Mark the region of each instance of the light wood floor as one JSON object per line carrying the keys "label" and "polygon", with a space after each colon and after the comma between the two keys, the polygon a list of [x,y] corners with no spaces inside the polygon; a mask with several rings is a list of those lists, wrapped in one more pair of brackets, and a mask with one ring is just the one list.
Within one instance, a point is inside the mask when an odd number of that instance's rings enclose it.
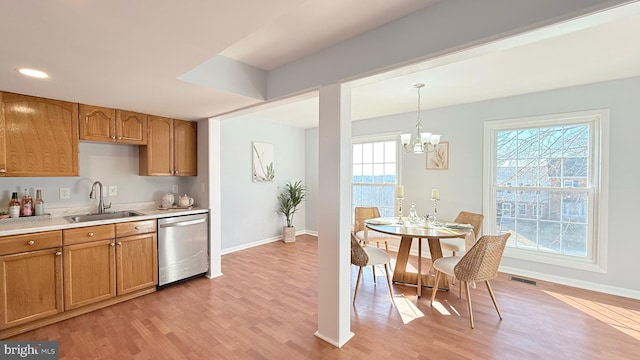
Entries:
{"label": "light wood floor", "polygon": [[[469,328],[465,297],[458,298],[457,285],[449,292],[438,292],[436,309],[429,306],[429,291],[416,302],[414,287],[394,285],[397,307],[391,303],[382,271],[378,271],[378,285],[373,284],[370,269],[366,270],[351,320],[352,331],[356,334],[342,349],[338,349],[313,336],[317,326],[317,240],[310,236],[300,236],[293,245],[277,242],[222,256],[223,276],[212,280],[201,278],[166,288],[152,294],[14,337],[9,340],[53,340],[59,342],[60,359],[418,359],[640,359],[640,301],[539,282],[536,286],[510,281],[505,273],[492,282],[504,319],[499,321],[484,285],[472,290],[475,330]],[[352,281],[354,285],[357,269],[352,267]]]}

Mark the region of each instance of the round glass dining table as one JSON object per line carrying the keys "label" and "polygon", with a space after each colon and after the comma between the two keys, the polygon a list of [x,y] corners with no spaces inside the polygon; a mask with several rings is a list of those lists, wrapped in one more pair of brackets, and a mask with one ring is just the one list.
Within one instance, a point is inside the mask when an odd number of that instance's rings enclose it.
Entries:
{"label": "round glass dining table", "polygon": [[[440,238],[464,238],[473,233],[473,228],[450,228],[440,225],[434,225],[427,222],[398,224],[397,218],[378,218],[365,220],[365,231],[371,230],[390,235],[400,236],[401,240],[393,276],[393,283],[399,283],[416,285],[417,289],[417,296],[420,297],[422,292],[422,287],[434,287],[434,277],[430,274],[422,274],[422,239],[427,239],[432,262],[442,257],[442,251],[440,243]],[[417,273],[406,269],[408,262],[412,243],[414,239],[418,239],[418,252]],[[446,276],[442,276],[438,284],[438,288],[449,289],[448,281]]]}

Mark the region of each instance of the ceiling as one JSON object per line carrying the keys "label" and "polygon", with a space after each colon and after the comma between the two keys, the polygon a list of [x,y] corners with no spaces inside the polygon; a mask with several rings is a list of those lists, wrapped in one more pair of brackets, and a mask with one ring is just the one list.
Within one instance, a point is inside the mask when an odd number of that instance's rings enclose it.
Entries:
{"label": "ceiling", "polygon": [[[263,70],[270,70],[430,5],[437,0],[321,0],[213,0],[190,2],[167,0],[111,0],[107,1],[73,0],[21,0],[0,2],[0,31],[3,35],[0,54],[0,90],[123,109],[190,120],[205,118],[262,102],[263,100],[221,89],[199,85],[180,80],[181,76],[219,54]],[[27,79],[14,70],[20,67],[30,67],[49,72],[50,78],[46,80]],[[331,19],[331,26],[326,26],[327,19]]]}
{"label": "ceiling", "polygon": [[[304,128],[317,126],[317,94],[308,94],[260,106],[262,99],[223,89],[185,81],[183,75],[212,59],[221,56],[246,64],[260,71],[268,71],[433,4],[439,0],[322,0],[208,0],[196,4],[165,0],[122,0],[100,1],[66,0],[24,0],[0,3],[0,11],[3,15],[0,30],[4,34],[0,54],[0,90],[124,109],[190,120],[205,118],[249,107],[255,107],[224,117],[242,116],[258,110],[261,118]],[[640,52],[628,42],[630,34],[640,34],[640,2],[461,52],[460,52],[352,82],[352,118],[356,120],[417,110],[416,94],[413,84],[421,82],[427,85],[422,91],[422,109],[433,108],[633,76],[640,76]],[[31,67],[47,71],[51,78],[44,80],[25,78],[14,70],[19,67]],[[331,19],[331,26],[326,26],[327,19]]]}

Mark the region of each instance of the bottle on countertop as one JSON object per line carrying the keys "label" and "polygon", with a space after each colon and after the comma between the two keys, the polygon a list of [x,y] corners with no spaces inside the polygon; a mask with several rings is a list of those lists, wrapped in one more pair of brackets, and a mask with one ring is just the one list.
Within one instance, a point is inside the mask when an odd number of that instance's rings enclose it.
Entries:
{"label": "bottle on countertop", "polygon": [[34,205],[35,210],[35,214],[36,216],[40,216],[44,215],[45,212],[44,207],[44,202],[42,198],[42,193],[40,189],[36,189],[36,199]]}
{"label": "bottle on countertop", "polygon": [[25,216],[24,217],[33,215],[33,200],[30,195],[27,188],[25,188],[24,197],[23,195],[22,201],[21,212],[21,216]]}
{"label": "bottle on countertop", "polygon": [[10,218],[17,218],[20,216],[20,212],[21,206],[19,199],[18,201],[18,196],[17,192],[13,192],[11,200],[10,199],[8,210],[9,210]]}

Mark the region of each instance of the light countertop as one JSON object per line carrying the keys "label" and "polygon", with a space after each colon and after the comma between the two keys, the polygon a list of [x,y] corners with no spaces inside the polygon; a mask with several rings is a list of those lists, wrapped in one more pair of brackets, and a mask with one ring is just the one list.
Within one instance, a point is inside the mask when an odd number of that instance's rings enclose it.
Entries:
{"label": "light countertop", "polygon": [[46,211],[51,214],[51,218],[46,220],[30,221],[32,219],[26,219],[22,221],[6,223],[0,223],[0,236],[17,235],[37,232],[57,230],[126,222],[161,218],[202,213],[209,213],[208,209],[194,207],[190,209],[177,209],[161,210],[155,207],[151,207],[146,204],[128,204],[117,206],[105,212],[109,212],[127,210],[132,210],[144,214],[139,216],[102,220],[73,223],[68,222],[63,216],[85,214],[91,212],[84,209],[54,209]]}

